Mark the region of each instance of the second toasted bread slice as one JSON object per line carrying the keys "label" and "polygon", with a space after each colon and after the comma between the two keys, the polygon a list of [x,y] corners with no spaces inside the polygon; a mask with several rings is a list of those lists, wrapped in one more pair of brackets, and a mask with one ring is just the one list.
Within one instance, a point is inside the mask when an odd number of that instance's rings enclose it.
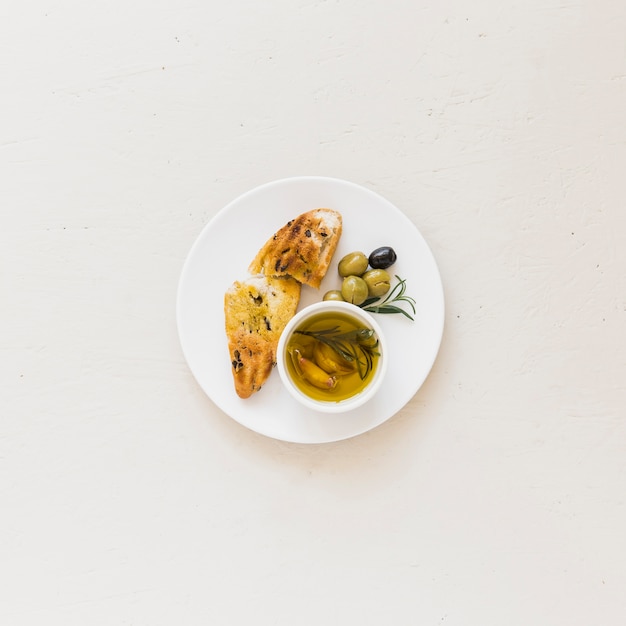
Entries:
{"label": "second toasted bread slice", "polygon": [[291,220],[271,237],[259,251],[249,267],[249,271],[253,274],[263,273],[268,276],[291,276],[303,284],[318,288],[328,269],[342,232],[342,216],[338,211],[326,208],[319,208],[304,213]]}

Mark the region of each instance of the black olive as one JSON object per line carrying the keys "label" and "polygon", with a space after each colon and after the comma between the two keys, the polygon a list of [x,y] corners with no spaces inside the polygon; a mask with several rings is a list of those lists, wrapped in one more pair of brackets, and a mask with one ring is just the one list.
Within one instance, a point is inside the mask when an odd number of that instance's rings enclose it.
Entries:
{"label": "black olive", "polygon": [[395,263],[398,257],[392,247],[387,246],[376,248],[370,255],[368,259],[370,267],[378,269],[386,269]]}

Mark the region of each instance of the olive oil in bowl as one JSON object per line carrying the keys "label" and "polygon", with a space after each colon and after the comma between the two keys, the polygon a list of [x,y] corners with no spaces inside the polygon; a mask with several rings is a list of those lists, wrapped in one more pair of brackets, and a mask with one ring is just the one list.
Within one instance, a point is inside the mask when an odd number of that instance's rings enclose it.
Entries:
{"label": "olive oil in bowl", "polygon": [[325,301],[309,306],[294,317],[284,330],[279,343],[277,358],[280,376],[290,393],[298,400],[311,408],[326,412],[337,412],[350,410],[365,403],[378,389],[386,368],[382,331],[371,315],[349,303]]}

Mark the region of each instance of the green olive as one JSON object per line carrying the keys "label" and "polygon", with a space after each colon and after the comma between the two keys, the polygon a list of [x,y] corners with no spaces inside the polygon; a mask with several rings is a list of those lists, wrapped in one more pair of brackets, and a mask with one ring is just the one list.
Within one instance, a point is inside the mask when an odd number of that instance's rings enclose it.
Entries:
{"label": "green olive", "polygon": [[339,290],[333,290],[326,292],[323,297],[324,302],[325,301],[344,301],[344,298],[341,291]]}
{"label": "green olive", "polygon": [[352,252],[346,255],[339,261],[338,268],[338,272],[341,277],[356,276],[360,276],[367,270],[368,264],[368,259],[363,252],[357,251],[356,252]]}
{"label": "green olive", "polygon": [[362,274],[362,280],[366,283],[368,290],[368,295],[374,297],[378,297],[387,293],[390,288],[391,278],[387,271],[383,269],[372,269]]}
{"label": "green olive", "polygon": [[378,346],[378,342],[379,342],[378,338],[374,332],[372,334],[364,338],[359,337],[358,342],[362,345],[370,348],[374,348]]}
{"label": "green olive", "polygon": [[358,305],[365,301],[368,295],[368,286],[362,278],[358,276],[351,275],[344,278],[341,290],[341,294],[346,301],[353,304]]}

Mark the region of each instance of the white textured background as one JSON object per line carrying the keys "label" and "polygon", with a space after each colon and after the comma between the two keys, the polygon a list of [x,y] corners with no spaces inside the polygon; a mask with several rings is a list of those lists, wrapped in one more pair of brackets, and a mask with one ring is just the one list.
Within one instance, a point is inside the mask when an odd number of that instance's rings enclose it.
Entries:
{"label": "white textured background", "polygon": [[[1,625],[180,625],[623,626],[626,620],[626,6],[617,0],[465,2],[392,1],[109,1],[36,0],[4,3],[0,11],[0,619]],[[175,292],[185,255],[203,227],[223,205],[259,183],[302,174],[334,176],[369,187],[391,200],[413,220],[432,247],[445,283],[447,318],[441,353],[426,384],[400,414],[369,434],[327,446],[288,445],[249,432],[222,413],[200,391],[183,360],[176,331]]]}

